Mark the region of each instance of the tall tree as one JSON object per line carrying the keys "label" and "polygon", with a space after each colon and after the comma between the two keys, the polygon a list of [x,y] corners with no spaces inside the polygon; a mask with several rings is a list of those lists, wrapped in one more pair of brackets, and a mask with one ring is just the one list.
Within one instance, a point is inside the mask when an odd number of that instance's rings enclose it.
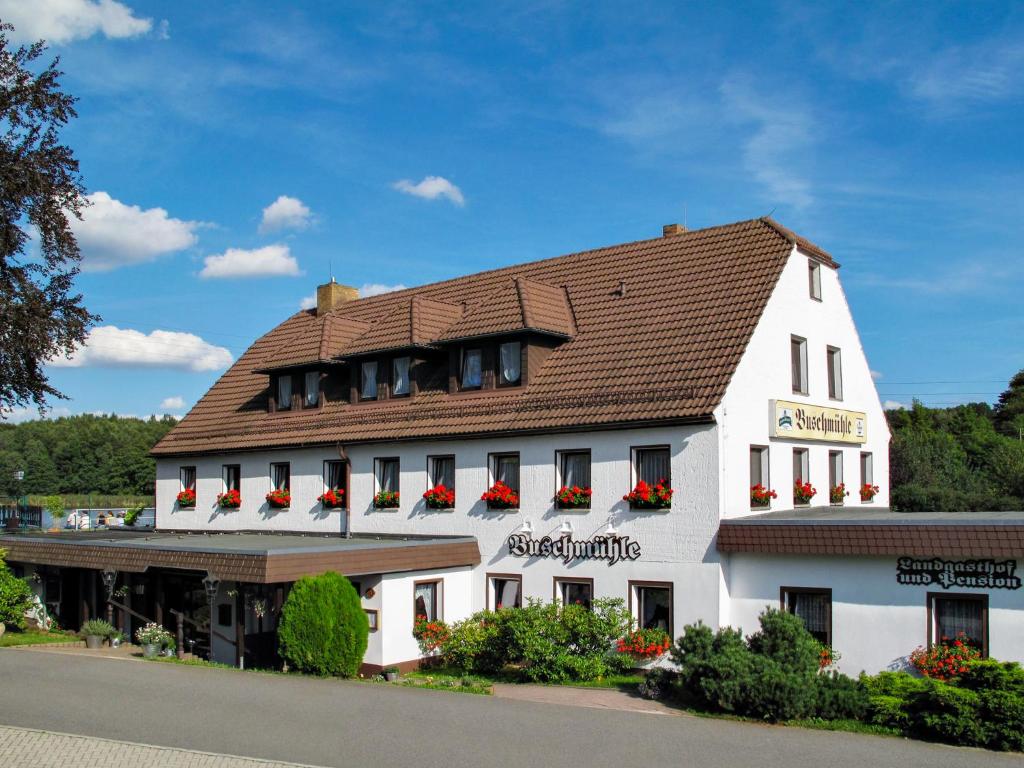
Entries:
{"label": "tall tree", "polygon": [[43,411],[48,397],[64,397],[48,381],[43,364],[59,355],[68,355],[84,340],[91,324],[99,319],[84,308],[81,295],[72,293],[73,281],[79,270],[80,252],[69,222],[69,216],[80,217],[85,200],[78,164],[71,149],[60,142],[59,130],[75,116],[75,98],[61,90],[59,58],[34,73],[47,46],[42,42],[10,49],[7,35],[14,27],[0,22],[0,413],[32,403]]}
{"label": "tall tree", "polygon": [[1013,376],[1009,383],[1009,387],[1001,394],[995,408],[995,421],[997,429],[1009,436],[1020,439],[1024,434],[1024,369]]}

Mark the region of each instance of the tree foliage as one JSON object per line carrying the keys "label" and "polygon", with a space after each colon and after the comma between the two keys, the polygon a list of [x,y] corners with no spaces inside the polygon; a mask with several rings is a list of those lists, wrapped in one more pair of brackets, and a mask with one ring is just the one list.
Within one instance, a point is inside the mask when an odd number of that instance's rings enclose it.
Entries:
{"label": "tree foliage", "polygon": [[0,548],[0,624],[22,629],[26,627],[25,612],[30,607],[32,594],[31,590],[27,582],[14,576],[6,564],[4,558],[5,552]]}
{"label": "tree foliage", "polygon": [[60,141],[59,131],[75,116],[74,97],[61,91],[59,58],[35,72],[46,48],[42,42],[10,49],[7,35],[14,27],[0,23],[0,412],[32,403],[42,409],[48,397],[63,397],[48,381],[43,365],[56,356],[69,354],[85,339],[89,326],[98,319],[84,308],[80,294],[73,294],[73,281],[79,270],[80,252],[69,223],[69,216],[80,217],[85,200],[77,162],[71,149]]}

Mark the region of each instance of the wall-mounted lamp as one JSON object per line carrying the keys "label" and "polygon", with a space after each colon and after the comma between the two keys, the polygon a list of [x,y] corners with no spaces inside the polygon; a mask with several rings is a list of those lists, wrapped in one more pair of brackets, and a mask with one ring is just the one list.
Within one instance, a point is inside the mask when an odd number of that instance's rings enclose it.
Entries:
{"label": "wall-mounted lamp", "polygon": [[529,520],[524,520],[521,526],[521,532],[528,533],[532,534],[534,530],[533,522]]}
{"label": "wall-mounted lamp", "polygon": [[615,525],[612,517],[609,516],[606,528],[604,534],[607,537],[618,537],[618,530]]}
{"label": "wall-mounted lamp", "polygon": [[565,520],[561,525],[560,532],[563,536],[567,536],[572,534],[574,530],[573,523],[569,520]]}

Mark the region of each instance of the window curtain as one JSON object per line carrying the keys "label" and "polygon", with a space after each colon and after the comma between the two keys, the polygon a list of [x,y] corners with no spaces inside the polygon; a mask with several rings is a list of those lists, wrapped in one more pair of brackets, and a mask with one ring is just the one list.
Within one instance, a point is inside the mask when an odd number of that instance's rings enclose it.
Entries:
{"label": "window curtain", "polygon": [[638,478],[653,486],[661,480],[671,484],[669,452],[663,449],[643,449],[638,452]]}
{"label": "window curtain", "polygon": [[805,450],[795,449],[793,453],[793,461],[794,483],[798,478],[804,482],[809,482],[808,454]]}
{"label": "window curtain", "polygon": [[428,621],[432,621],[436,619],[436,583],[424,583],[415,585],[414,591],[415,607],[415,612],[416,616],[425,616]]}
{"label": "window curtain", "polygon": [[226,490],[240,490],[240,467],[237,465],[226,465],[224,469],[224,481]]}
{"label": "window curtain", "polygon": [[520,380],[521,372],[521,347],[519,341],[500,344],[500,362],[501,366],[502,382],[508,384],[516,383]]}
{"label": "window curtain", "polygon": [[759,484],[767,486],[763,476],[762,453],[761,449],[753,448],[750,451],[750,484],[752,487]]}
{"label": "window curtain", "polygon": [[477,349],[472,349],[463,351],[462,370],[462,381],[461,386],[464,388],[480,387],[482,383],[481,366],[481,350]]}
{"label": "window curtain", "polygon": [[508,579],[494,579],[495,599],[495,609],[500,608],[521,607],[519,593],[519,581]]}
{"label": "window curtain", "polygon": [[316,406],[319,402],[320,375],[319,370],[305,373],[305,404],[311,407]]}
{"label": "window curtain", "polygon": [[409,375],[410,361],[409,357],[394,358],[393,365],[393,394],[398,395],[405,395],[410,393],[410,379]]}
{"label": "window curtain", "polygon": [[183,467],[181,470],[181,482],[182,490],[195,490],[196,486],[196,467]]}
{"label": "window curtain", "polygon": [[579,604],[588,609],[591,609],[592,600],[591,587],[588,583],[562,582],[562,591],[563,605]]}
{"label": "window curtain", "polygon": [[344,464],[340,461],[330,461],[327,465],[327,470],[326,484],[329,490],[344,489]]}
{"label": "window curtain", "polygon": [[830,462],[830,484],[835,487],[843,482],[843,456],[841,452],[830,452],[829,458]]}
{"label": "window curtain", "polygon": [[655,587],[639,587],[638,593],[640,613],[639,620],[642,628],[653,629],[658,629],[668,632],[670,627],[669,622],[671,608],[668,589]]}
{"label": "window curtain", "polygon": [[982,647],[984,638],[983,617],[983,606],[980,601],[949,598],[936,598],[934,608],[935,612],[936,634],[932,642],[940,643],[945,637],[953,641],[961,632],[978,648]]}
{"label": "window curtain", "polygon": [[587,488],[591,486],[590,467],[590,454],[582,452],[563,453],[562,481],[565,486],[578,486],[582,488]]}
{"label": "window curtain", "polygon": [[399,491],[399,462],[396,460],[381,460],[379,468],[379,476],[380,489],[383,491]]}
{"label": "window curtain", "polygon": [[447,488],[454,489],[455,485],[454,459],[450,457],[439,457],[433,459],[433,472],[431,480],[434,486],[443,485]]}
{"label": "window curtain", "polygon": [[273,464],[273,482],[275,490],[289,490],[290,481],[290,464]]}
{"label": "window curtain", "polygon": [[502,482],[514,491],[519,492],[519,460],[518,456],[497,456],[495,463],[495,480]]}
{"label": "window curtain", "polygon": [[377,397],[377,364],[374,360],[373,362],[363,362],[361,369],[362,373],[361,380],[361,397],[365,399],[373,399]]}
{"label": "window curtain", "polygon": [[292,377],[286,375],[277,377],[277,402],[276,404],[278,409],[287,409],[291,407],[292,385]]}
{"label": "window curtain", "polygon": [[791,592],[789,596],[790,611],[800,618],[809,632],[817,639],[822,642],[827,642],[829,623],[829,606],[830,600],[827,594]]}

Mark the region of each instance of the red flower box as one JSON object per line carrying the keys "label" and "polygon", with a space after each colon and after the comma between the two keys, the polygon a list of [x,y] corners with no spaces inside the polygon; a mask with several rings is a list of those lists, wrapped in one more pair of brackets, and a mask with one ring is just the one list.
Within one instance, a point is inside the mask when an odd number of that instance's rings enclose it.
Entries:
{"label": "red flower box", "polygon": [[768,507],[772,499],[777,499],[777,493],[772,489],[767,489],[760,483],[751,487],[751,507]]}
{"label": "red flower box", "polygon": [[809,504],[818,491],[808,482],[806,483],[799,478],[794,482],[794,504]]}
{"label": "red flower box", "polygon": [[241,504],[240,492],[237,490],[230,490],[224,493],[218,494],[217,503],[220,508],[235,509],[239,508]]}
{"label": "red flower box", "polygon": [[653,487],[641,479],[630,493],[623,496],[623,500],[629,502],[631,508],[638,509],[666,509],[671,507],[671,501],[675,490],[668,487],[664,479],[660,479]]}
{"label": "red flower box", "polygon": [[841,483],[835,486],[831,486],[829,494],[831,504],[836,505],[843,504],[845,497],[849,496],[849,492],[845,490],[845,483]]}
{"label": "red flower box", "polygon": [[518,508],[520,503],[519,494],[502,482],[498,481],[481,496],[481,500],[485,501],[489,509],[509,509]]}
{"label": "red flower box", "polygon": [[400,497],[398,491],[379,491],[374,497],[373,504],[375,508],[382,509],[391,509],[398,508],[400,504]]}
{"label": "red flower box", "polygon": [[967,671],[971,663],[981,658],[981,652],[972,645],[962,631],[953,642],[944,636],[941,643],[935,644],[930,648],[919,647],[910,654],[910,663],[924,676],[945,682]]}
{"label": "red flower box", "polygon": [[177,505],[181,508],[194,508],[196,504],[196,492],[192,489],[185,489],[178,494],[176,498]]}
{"label": "red flower box", "polygon": [[269,506],[273,508],[286,508],[290,507],[290,491],[287,489],[276,489],[267,494],[265,498]]}
{"label": "red flower box", "polygon": [[433,509],[450,509],[454,507],[455,503],[455,493],[454,489],[450,489],[442,484],[438,485],[426,491],[423,496],[427,507]]}
{"label": "red flower box", "polygon": [[638,660],[648,660],[657,658],[670,649],[671,639],[664,630],[650,628],[648,629],[636,629],[617,641],[617,652],[629,655]]}
{"label": "red flower box", "polygon": [[870,501],[878,494],[880,490],[879,486],[870,484],[864,484],[860,489],[860,497],[862,502]]}
{"label": "red flower box", "polygon": [[592,489],[588,487],[582,487],[573,485],[572,487],[564,486],[556,493],[556,502],[558,507],[564,509],[587,509],[591,506]]}
{"label": "red flower box", "polygon": [[331,509],[335,509],[342,508],[344,504],[343,498],[344,494],[344,489],[330,489],[317,498],[324,508]]}

